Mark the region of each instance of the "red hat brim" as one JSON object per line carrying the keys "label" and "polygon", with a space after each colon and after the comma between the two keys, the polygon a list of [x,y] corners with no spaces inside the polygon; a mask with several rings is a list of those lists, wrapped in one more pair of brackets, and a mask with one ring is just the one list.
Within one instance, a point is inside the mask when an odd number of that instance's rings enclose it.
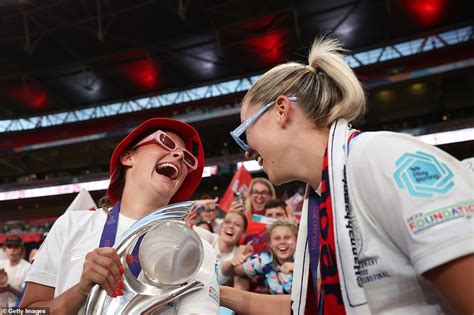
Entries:
{"label": "red hat brim", "polygon": [[188,174],[181,186],[171,199],[169,203],[175,203],[188,200],[197,188],[201,180],[204,166],[204,152],[201,140],[199,134],[191,125],[175,119],[167,118],[153,118],[144,122],[128,134],[116,147],[112,155],[110,162],[110,183],[107,192],[110,202],[114,204],[120,201],[122,194],[123,187],[120,187],[117,176],[119,169],[123,167],[120,160],[121,154],[129,149],[135,144],[145,137],[158,130],[169,131],[175,133],[183,139],[186,145],[186,149],[195,155],[198,161],[198,168]]}

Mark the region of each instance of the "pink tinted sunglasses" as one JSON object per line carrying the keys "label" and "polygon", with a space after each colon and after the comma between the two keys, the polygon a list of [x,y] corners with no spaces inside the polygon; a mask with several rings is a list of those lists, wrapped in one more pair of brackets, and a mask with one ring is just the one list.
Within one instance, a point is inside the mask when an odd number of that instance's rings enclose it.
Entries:
{"label": "pink tinted sunglasses", "polygon": [[189,167],[194,170],[196,170],[198,166],[198,161],[196,157],[187,150],[179,148],[175,141],[168,135],[164,131],[158,130],[150,135],[143,139],[135,145],[132,149],[134,149],[142,145],[149,143],[156,142],[160,145],[165,149],[169,151],[182,150],[184,157],[184,163]]}

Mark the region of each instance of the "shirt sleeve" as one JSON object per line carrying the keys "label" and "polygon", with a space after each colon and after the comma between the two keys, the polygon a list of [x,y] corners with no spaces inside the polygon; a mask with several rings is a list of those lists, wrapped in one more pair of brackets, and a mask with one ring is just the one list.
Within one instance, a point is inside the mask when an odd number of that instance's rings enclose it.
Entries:
{"label": "shirt sleeve", "polygon": [[246,259],[246,260],[242,265],[244,270],[247,275],[247,276],[251,277],[259,275],[263,275],[265,274],[264,270],[263,270],[266,265],[272,262],[272,258],[271,257],[267,252],[262,252],[264,253],[255,254]]}
{"label": "shirt sleeve", "polygon": [[353,176],[348,178],[351,202],[363,210],[369,222],[378,227],[411,261],[418,274],[422,273],[453,260],[474,253],[474,221],[472,217],[474,213],[474,175],[462,163],[443,151],[410,136],[386,132],[381,132],[364,138],[371,140],[364,140],[363,134],[354,140],[362,142],[355,145],[349,156],[349,168],[353,170]]}
{"label": "shirt sleeve", "polygon": [[59,264],[60,259],[59,259],[62,249],[63,242],[66,236],[68,217],[68,213],[65,213],[56,221],[47,236],[36,255],[33,263],[25,278],[25,282],[32,282],[52,287],[56,287],[56,280],[58,272]]}

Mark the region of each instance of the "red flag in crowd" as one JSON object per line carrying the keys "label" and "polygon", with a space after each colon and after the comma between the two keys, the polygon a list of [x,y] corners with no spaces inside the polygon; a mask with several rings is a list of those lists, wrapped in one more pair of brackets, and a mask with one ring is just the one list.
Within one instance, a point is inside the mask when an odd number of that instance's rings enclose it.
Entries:
{"label": "red flag in crowd", "polygon": [[238,171],[236,172],[222,198],[220,198],[219,207],[225,211],[229,211],[230,206],[234,199],[234,192],[247,192],[249,188],[252,178],[251,174],[247,171],[243,165],[242,165]]}

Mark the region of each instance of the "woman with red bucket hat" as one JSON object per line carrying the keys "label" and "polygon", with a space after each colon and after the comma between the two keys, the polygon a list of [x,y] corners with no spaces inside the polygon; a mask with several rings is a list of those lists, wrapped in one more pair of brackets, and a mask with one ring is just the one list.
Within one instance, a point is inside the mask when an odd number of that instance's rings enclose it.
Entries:
{"label": "woman with red bucket hat", "polygon": [[[110,182],[105,200],[98,211],[71,211],[66,213],[57,220],[37,255],[34,263],[26,278],[27,288],[20,307],[49,307],[52,313],[84,313],[84,304],[92,287],[97,283],[112,297],[125,294],[122,276],[124,270],[119,257],[111,246],[120,235],[137,220],[159,208],[169,204],[187,200],[199,185],[204,165],[204,153],[200,138],[196,130],[191,126],[178,120],[165,118],[154,118],[146,121],[137,127],[118,144],[112,155],[110,163]],[[175,305],[169,305],[165,312],[194,313],[218,313],[218,286],[215,277],[206,288],[186,295]],[[140,264],[128,258],[131,271],[137,276],[140,272]],[[207,242],[203,242],[205,256],[214,255],[212,248]]]}

